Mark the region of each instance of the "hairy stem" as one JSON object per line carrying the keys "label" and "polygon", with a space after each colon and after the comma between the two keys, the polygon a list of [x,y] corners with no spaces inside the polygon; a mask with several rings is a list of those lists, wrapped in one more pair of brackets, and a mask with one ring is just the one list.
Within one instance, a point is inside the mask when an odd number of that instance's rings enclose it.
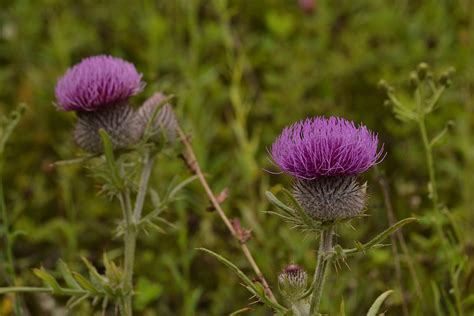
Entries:
{"label": "hairy stem", "polygon": [[119,196],[119,200],[123,211],[125,224],[124,235],[124,270],[122,283],[122,287],[124,295],[122,302],[121,311],[124,316],[132,316],[133,288],[133,279],[135,255],[138,230],[137,223],[139,223],[148,187],[149,180],[153,167],[154,157],[150,157],[150,153],[147,151],[144,156],[144,165],[141,176],[139,188],[135,202],[135,205],[133,211],[130,197],[130,193],[128,189],[123,190]]}
{"label": "hairy stem", "polygon": [[141,215],[146,195],[150,176],[153,168],[154,162],[154,157],[150,157],[149,151],[146,151],[144,155],[144,166],[143,168],[138,191],[134,209],[134,216],[135,222],[139,222]]}
{"label": "hairy stem", "polygon": [[192,172],[196,174],[208,197],[212,205],[232,235],[239,243],[241,250],[252,268],[256,274],[264,289],[266,294],[272,302],[276,302],[276,300],[271,289],[247,246],[246,241],[241,239],[231,222],[224,212],[218,200],[212,191],[201,169],[189,140],[178,125],[177,129],[179,137],[185,148],[185,153],[188,165]]}
{"label": "hairy stem", "polygon": [[314,283],[313,293],[311,299],[310,311],[310,315],[316,315],[319,311],[322,294],[327,271],[328,260],[329,262],[328,255],[333,247],[332,243],[333,235],[333,228],[331,225],[330,227],[323,229],[321,233],[319,249],[318,253],[317,264],[314,276],[313,285]]}

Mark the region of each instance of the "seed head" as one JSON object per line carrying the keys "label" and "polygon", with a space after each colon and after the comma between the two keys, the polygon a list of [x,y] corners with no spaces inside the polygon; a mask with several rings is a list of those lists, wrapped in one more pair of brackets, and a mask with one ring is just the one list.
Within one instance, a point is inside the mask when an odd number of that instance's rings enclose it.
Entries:
{"label": "seed head", "polygon": [[116,57],[101,55],[83,59],[80,63],[70,68],[62,78],[58,82],[55,89],[56,98],[59,106],[66,111],[93,111],[115,105],[142,91],[144,84],[141,80],[142,75],[138,73],[133,64]]}

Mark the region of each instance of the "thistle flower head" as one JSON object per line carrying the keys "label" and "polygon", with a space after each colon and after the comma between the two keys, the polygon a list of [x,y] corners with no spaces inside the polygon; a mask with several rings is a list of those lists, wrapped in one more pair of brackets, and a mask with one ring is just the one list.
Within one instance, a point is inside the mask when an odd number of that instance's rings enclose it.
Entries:
{"label": "thistle flower head", "polygon": [[314,117],[294,124],[284,129],[271,147],[271,157],[281,170],[297,178],[309,180],[329,176],[341,176],[356,175],[365,171],[378,162],[383,151],[378,149],[378,138],[376,134],[370,131],[363,125],[356,126],[353,122],[341,118],[333,117],[328,118],[320,117]]}
{"label": "thistle flower head", "polygon": [[307,287],[307,283],[308,279],[307,274],[299,265],[294,264],[290,264],[283,269],[280,273],[278,277],[278,282],[279,288],[282,294],[290,301],[299,299],[304,293]]}
{"label": "thistle flower head", "polygon": [[58,82],[55,89],[56,98],[59,105],[64,111],[93,111],[119,103],[136,94],[142,91],[144,84],[141,80],[142,75],[138,73],[133,64],[119,58],[103,55],[85,58],[78,64],[69,69],[63,77]]}

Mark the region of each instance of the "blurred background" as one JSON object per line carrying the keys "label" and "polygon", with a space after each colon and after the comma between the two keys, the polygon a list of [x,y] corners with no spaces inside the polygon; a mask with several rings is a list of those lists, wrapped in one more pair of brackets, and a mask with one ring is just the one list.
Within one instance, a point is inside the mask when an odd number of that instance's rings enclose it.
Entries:
{"label": "blurred background", "polygon": [[[72,65],[90,55],[109,54],[132,61],[148,83],[145,91],[131,100],[136,106],[157,90],[176,96],[173,103],[184,129],[192,135],[194,149],[215,193],[228,187],[230,196],[223,206],[229,217],[238,217],[254,234],[249,246],[275,292],[278,272],[288,263],[299,263],[312,274],[316,258],[316,241],[263,211],[272,209],[263,193],[277,185],[291,186],[290,178],[265,171],[276,170],[269,160],[268,148],[284,126],[312,115],[338,115],[365,125],[378,133],[387,153],[383,162],[365,175],[370,193],[369,217],[352,221],[355,230],[344,227],[339,231],[339,243],[351,247],[354,240],[366,241],[390,224],[379,179],[384,176],[396,219],[415,216],[420,220],[402,229],[409,255],[394,256],[391,246],[351,258],[337,273],[332,270],[323,299],[322,310],[337,316],[343,299],[347,315],[364,315],[377,296],[388,289],[396,290],[384,305],[388,315],[401,315],[405,305],[411,315],[457,315],[447,302],[453,299],[447,271],[437,261],[442,255],[430,221],[431,204],[427,196],[428,175],[416,124],[401,123],[384,104],[385,94],[376,88],[381,77],[403,89],[408,86],[409,73],[421,62],[428,62],[433,69],[442,71],[453,65],[457,69],[452,85],[442,97],[440,109],[428,118],[428,133],[433,137],[450,119],[455,123],[448,136],[434,151],[441,200],[449,209],[450,218],[457,223],[457,241],[466,258],[457,284],[466,316],[474,313],[474,277],[472,259],[474,252],[474,193],[474,145],[472,137],[474,126],[474,3],[468,0],[382,1],[274,0],[240,1],[211,0],[141,1],[0,0],[0,114],[6,114],[23,102],[28,110],[7,147],[4,181],[7,207],[14,229],[24,232],[15,241],[14,252],[20,284],[40,285],[31,268],[42,266],[53,272],[60,257],[80,271],[85,269],[79,256],[85,256],[100,267],[104,250],[113,258],[120,258],[121,239],[114,239],[114,228],[121,213],[118,205],[97,194],[99,184],[86,169],[76,166],[51,167],[53,161],[75,158],[80,152],[71,139],[75,115],[55,109],[54,87],[58,78]],[[177,225],[166,234],[152,233],[139,240],[136,269],[137,295],[135,305],[136,315],[227,315],[252,303],[249,295],[232,272],[212,258],[194,249],[200,246],[221,253],[253,277],[252,271],[217,215],[205,209],[210,205],[201,187],[196,182],[187,188],[180,199],[164,216]],[[64,300],[42,295],[24,296],[31,315],[94,315],[92,307],[86,302],[66,314]],[[160,157],[151,184],[160,191],[189,175],[176,150]],[[10,315],[11,296],[0,296],[0,315]],[[253,303],[248,315],[271,315],[270,310]],[[3,265],[0,270],[1,286],[6,286]],[[419,280],[413,280],[408,268],[414,269]],[[423,300],[416,295],[422,288]]]}

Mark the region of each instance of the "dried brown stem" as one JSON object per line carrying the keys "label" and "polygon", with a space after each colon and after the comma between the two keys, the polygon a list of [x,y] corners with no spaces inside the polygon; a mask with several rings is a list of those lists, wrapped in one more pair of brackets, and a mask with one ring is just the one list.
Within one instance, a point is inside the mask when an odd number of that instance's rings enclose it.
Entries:
{"label": "dried brown stem", "polygon": [[203,187],[214,209],[215,209],[233,237],[237,240],[240,247],[244,255],[260,281],[269,299],[275,302],[275,298],[266,280],[246,244],[248,238],[242,238],[243,234],[239,234],[236,230],[230,219],[225,214],[216,196],[211,189],[201,169],[196,157],[189,139],[178,125],[177,130],[179,137],[185,148],[184,157],[187,164],[191,171],[197,175],[201,184]]}

